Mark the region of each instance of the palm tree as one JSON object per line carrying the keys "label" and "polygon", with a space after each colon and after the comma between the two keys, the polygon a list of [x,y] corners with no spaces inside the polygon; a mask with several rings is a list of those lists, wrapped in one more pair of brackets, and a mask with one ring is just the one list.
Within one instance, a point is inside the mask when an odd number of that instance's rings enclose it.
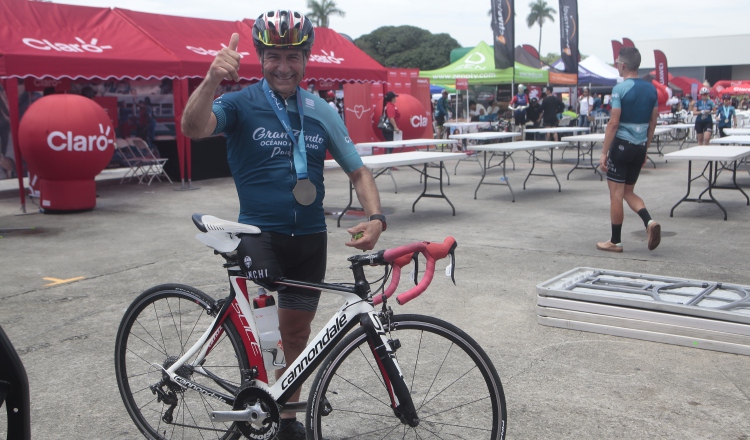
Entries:
{"label": "palm tree", "polygon": [[307,13],[307,17],[312,21],[315,26],[322,27],[329,27],[329,15],[335,14],[344,17],[346,13],[338,8],[333,0],[321,0],[320,2],[313,0],[308,0],[307,6],[311,10]]}
{"label": "palm tree", "polygon": [[558,13],[555,9],[548,5],[545,0],[537,0],[529,4],[531,11],[527,18],[527,24],[530,29],[535,24],[539,24],[540,30],[538,53],[542,54],[541,50],[542,30],[544,22],[548,19],[554,22],[554,14]]}

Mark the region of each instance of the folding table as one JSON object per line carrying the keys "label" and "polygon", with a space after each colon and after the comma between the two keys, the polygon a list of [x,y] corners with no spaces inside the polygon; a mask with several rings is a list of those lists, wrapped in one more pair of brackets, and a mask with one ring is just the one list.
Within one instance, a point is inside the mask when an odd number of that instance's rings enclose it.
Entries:
{"label": "folding table", "polygon": [[[702,203],[714,203],[724,212],[724,220],[727,221],[727,211],[713,195],[712,190],[717,189],[731,189],[739,191],[745,196],[748,205],[750,205],[750,197],[737,185],[736,178],[737,163],[750,155],[750,147],[726,146],[710,145],[712,146],[698,146],[666,154],[666,158],[689,161],[688,170],[687,192],[685,196],[673,206],[670,212],[671,218],[676,207],[684,201]],[[733,162],[732,186],[719,186],[715,183],[720,162]],[[701,177],[707,180],[708,186],[695,198],[689,198],[692,182]],[[699,176],[692,178],[692,164],[694,160],[708,162]],[[711,200],[705,200],[701,198],[707,192]],[[708,177],[704,174],[708,171]]]}
{"label": "folding table", "polygon": [[476,155],[469,154],[476,149],[469,150],[468,143],[469,140],[480,141],[510,139],[522,136],[522,133],[518,132],[499,132],[487,131],[489,132],[466,133],[462,134],[450,135],[450,138],[454,140],[462,140],[462,150],[468,155],[463,159],[459,160],[456,164],[454,170],[454,176],[456,173],[457,167],[461,161],[469,158],[470,157],[474,157],[481,167],[482,166]]}
{"label": "folding table", "polygon": [[[362,158],[364,165],[371,170],[381,170],[373,176],[376,178],[392,167],[399,166],[407,166],[419,172],[424,181],[423,190],[412,205],[412,212],[415,212],[415,206],[422,197],[445,199],[452,209],[453,214],[455,217],[455,208],[443,191],[443,161],[458,160],[466,155],[462,153],[415,151],[411,152],[394,153],[386,155],[366,156]],[[362,208],[352,207],[354,188],[351,182],[349,182],[349,202],[337,219],[337,226],[340,227],[341,219],[345,213],[351,210],[356,211],[362,211]],[[439,194],[427,194],[427,179],[439,180]],[[428,174],[428,165],[433,162],[440,162],[438,177]],[[339,168],[338,163],[334,160],[325,160],[325,168]],[[422,165],[422,169],[416,168],[415,165]]]}
{"label": "folding table", "polygon": [[[358,143],[354,145],[361,154],[360,148],[367,148],[376,147],[393,150],[397,148],[414,147],[427,147],[428,151],[430,146],[445,145],[454,145],[458,144],[458,141],[445,139],[411,139],[407,140],[385,141]],[[378,175],[385,173],[391,176],[396,193],[398,192],[397,183],[391,172],[390,168],[387,168],[378,173]],[[450,179],[446,168],[446,174],[448,177],[448,183],[450,186]]]}
{"label": "folding table", "polygon": [[[482,176],[475,190],[474,199],[476,199],[478,190],[482,184],[493,185],[501,185],[508,186],[512,196],[512,202],[515,202],[515,196],[506,173],[506,161],[515,151],[530,151],[532,155],[532,167],[524,180],[523,189],[525,190],[526,183],[531,175],[554,177],[558,184],[558,192],[561,192],[561,186],[554,171],[552,158],[554,147],[565,146],[566,142],[544,141],[519,141],[517,142],[511,142],[492,144],[478,145],[472,148],[478,151],[482,151],[484,158],[484,165],[482,169]],[[548,150],[550,157],[549,162],[550,164],[551,174],[542,174],[534,173],[535,163],[542,159],[537,158],[535,152],[538,150]],[[487,170],[498,166],[502,167],[502,175],[499,182],[485,182]],[[487,155],[488,152],[493,153],[501,153],[503,157],[502,161],[497,165],[493,166],[489,166]]]}

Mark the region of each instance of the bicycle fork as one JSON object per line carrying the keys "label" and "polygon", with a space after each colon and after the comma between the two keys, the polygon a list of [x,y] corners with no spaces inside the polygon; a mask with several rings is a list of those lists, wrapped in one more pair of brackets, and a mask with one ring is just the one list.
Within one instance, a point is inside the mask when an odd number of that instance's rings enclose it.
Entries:
{"label": "bicycle fork", "polygon": [[394,413],[403,423],[413,427],[418,426],[420,421],[413,403],[410,392],[404,380],[403,375],[397,361],[395,353],[400,346],[399,340],[389,340],[386,334],[385,329],[377,313],[374,311],[361,315],[360,323],[365,330],[371,350],[376,360],[389,395]]}

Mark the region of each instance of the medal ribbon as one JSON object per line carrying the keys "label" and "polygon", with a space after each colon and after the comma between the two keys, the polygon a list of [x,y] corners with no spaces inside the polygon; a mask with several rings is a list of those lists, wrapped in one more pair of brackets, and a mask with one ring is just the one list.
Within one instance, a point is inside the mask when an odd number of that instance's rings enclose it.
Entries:
{"label": "medal ribbon", "polygon": [[293,145],[294,163],[298,181],[299,180],[308,178],[307,167],[307,157],[304,136],[304,113],[301,95],[299,86],[296,91],[297,106],[300,117],[300,122],[301,126],[299,138],[295,138],[289,117],[286,108],[280,101],[278,96],[273,92],[265,79],[262,79],[262,86],[267,99],[278,119],[280,121]]}

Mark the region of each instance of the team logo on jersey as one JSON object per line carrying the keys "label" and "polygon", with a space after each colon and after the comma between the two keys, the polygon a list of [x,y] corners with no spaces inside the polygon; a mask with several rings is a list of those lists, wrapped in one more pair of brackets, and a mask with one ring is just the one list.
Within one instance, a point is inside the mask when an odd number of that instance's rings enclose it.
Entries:
{"label": "team logo on jersey", "polygon": [[252,260],[250,256],[246,256],[244,259],[244,263],[247,268],[250,268],[252,265]]}
{"label": "team logo on jersey", "polygon": [[313,108],[315,107],[314,102],[313,100],[309,98],[305,98],[305,103],[306,107]]}

